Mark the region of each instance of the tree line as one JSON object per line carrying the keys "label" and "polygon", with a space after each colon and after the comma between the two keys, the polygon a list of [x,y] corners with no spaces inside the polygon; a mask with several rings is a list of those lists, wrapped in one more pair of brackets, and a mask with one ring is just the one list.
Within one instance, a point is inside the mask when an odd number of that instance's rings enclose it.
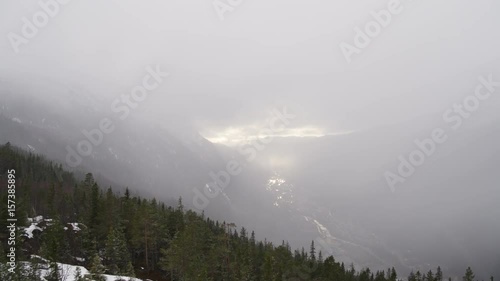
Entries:
{"label": "tree line", "polygon": [[[91,272],[91,276],[77,276],[77,280],[104,280],[101,274],[107,274],[173,281],[241,281],[326,280],[367,281],[395,281],[401,279],[394,268],[373,272],[367,268],[358,270],[337,260],[333,256],[323,257],[323,252],[316,252],[313,240],[310,249],[293,250],[285,240],[279,245],[266,241],[256,241],[254,232],[230,223],[218,221],[184,208],[181,197],[176,206],[169,206],[154,199],[132,196],[128,188],[121,192],[115,192],[112,187],[102,188],[95,180],[93,174],[87,173],[82,180],[77,180],[73,174],[63,170],[61,165],[48,161],[44,157],[28,153],[6,144],[0,147],[0,239],[0,261],[3,266],[6,262],[7,210],[6,173],[7,169],[16,169],[17,183],[17,211],[18,225],[30,225],[27,219],[42,215],[46,219],[39,221],[38,225],[43,231],[35,231],[32,239],[19,231],[17,252],[18,260],[30,261],[33,265],[28,271],[19,265],[15,274],[7,274],[4,266],[0,267],[0,280],[42,280],[36,273],[37,267],[43,258],[49,260],[49,275],[46,279],[52,281],[64,280],[55,262],[85,266]],[[417,271],[406,278],[410,281],[443,281],[443,273],[438,266],[436,272],[430,271],[425,274]],[[463,277],[463,281],[475,281],[474,273],[469,267]]]}

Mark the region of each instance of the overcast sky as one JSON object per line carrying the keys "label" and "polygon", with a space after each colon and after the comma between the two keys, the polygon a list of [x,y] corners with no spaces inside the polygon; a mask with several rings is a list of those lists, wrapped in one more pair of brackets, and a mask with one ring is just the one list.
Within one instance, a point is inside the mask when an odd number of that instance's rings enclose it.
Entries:
{"label": "overcast sky", "polygon": [[31,21],[34,14],[42,9],[36,1],[1,1],[0,9],[0,74],[3,79],[18,78],[54,77],[66,83],[79,83],[107,103],[140,83],[146,66],[158,64],[172,75],[141,106],[141,112],[160,122],[189,123],[208,137],[215,139],[231,128],[250,134],[248,128],[263,126],[271,108],[287,106],[298,116],[291,128],[300,133],[304,127],[311,134],[341,133],[410,120],[422,115],[442,113],[452,103],[468,94],[465,89],[474,89],[478,76],[500,72],[499,2],[492,0],[462,1],[401,1],[402,10],[360,54],[353,55],[351,64],[347,62],[338,45],[342,42],[354,44],[354,27],[363,28],[372,18],[370,12],[387,8],[388,1],[330,1],[264,0],[246,1],[225,14],[221,22],[211,1],[160,0],[142,1],[73,1],[60,6],[60,11],[25,44],[19,45],[19,53],[15,53],[7,35],[11,32],[21,35],[24,16]]}
{"label": "overcast sky", "polygon": [[[230,205],[232,214],[244,223],[252,222],[271,232],[278,228],[279,240],[290,232],[276,225],[277,217],[269,215],[260,205],[269,196],[261,181],[279,170],[297,201],[297,217],[309,216],[328,221],[332,212],[341,214],[330,221],[330,231],[340,233],[335,222],[353,219],[385,239],[391,246],[411,258],[410,245],[429,264],[435,262],[431,256],[444,249],[443,260],[453,261],[463,252],[466,261],[476,259],[484,274],[497,269],[499,224],[498,190],[500,99],[499,89],[464,126],[456,132],[443,122],[442,114],[454,105],[473,95],[481,75],[500,82],[500,0],[400,0],[342,0],[244,0],[220,17],[213,3],[239,3],[235,0],[107,0],[70,0],[54,9],[55,0],[26,1],[6,0],[0,2],[0,108],[16,95],[27,95],[11,109],[13,121],[21,123],[16,110],[42,114],[23,114],[29,118],[68,119],[74,122],[54,122],[62,137],[53,143],[65,143],[54,149],[56,155],[65,153],[66,142],[75,147],[81,130],[95,128],[97,120],[112,113],[112,102],[142,83],[149,66],[170,74],[135,110],[134,115],[144,121],[164,126],[178,139],[177,130],[195,129],[211,141],[228,144],[263,136],[259,129],[266,128],[272,111],[285,109],[296,117],[279,136],[300,136],[346,135],[313,139],[279,138],[235,179],[227,193],[237,203]],[[103,166],[123,183],[140,177],[141,189],[165,197],[165,178],[178,185],[177,192],[193,197],[194,184],[202,189],[210,180],[208,168],[219,167],[219,160],[233,157],[237,151],[220,146],[180,146],[151,132],[163,132],[131,118],[115,135],[107,137],[100,154],[106,160],[90,166],[101,172]],[[401,158],[419,152],[413,140],[427,138],[438,127],[450,137],[407,182],[399,182],[395,192],[388,187],[387,171],[400,174]],[[366,47],[346,59],[340,44],[355,45],[356,31],[375,21],[373,13],[388,9],[388,5],[398,5],[398,11]],[[45,26],[16,46],[12,38],[20,39],[27,22],[45,13],[39,3],[51,3],[52,15]],[[28,144],[42,148],[46,146],[38,136]],[[213,202],[210,206],[224,214],[225,205]],[[128,170],[107,163],[120,163],[129,163]],[[22,104],[28,99],[41,111]],[[58,114],[44,114],[54,109],[62,109]],[[435,238],[444,231],[451,237]],[[0,137],[11,137],[7,132],[0,132]],[[131,132],[146,132],[136,138]],[[300,237],[309,243],[309,233]]]}

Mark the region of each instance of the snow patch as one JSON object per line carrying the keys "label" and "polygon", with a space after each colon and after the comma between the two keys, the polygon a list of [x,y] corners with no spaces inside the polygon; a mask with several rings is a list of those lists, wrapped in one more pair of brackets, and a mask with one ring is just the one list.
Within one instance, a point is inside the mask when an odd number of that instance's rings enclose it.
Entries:
{"label": "snow patch", "polygon": [[28,218],[28,220],[27,218],[28,222],[33,223],[33,222],[38,223],[42,221],[43,220],[43,216],[37,216],[33,218]]}
{"label": "snow patch", "polygon": [[118,280],[133,281],[143,281],[140,279],[124,276],[109,275],[103,274],[103,275],[106,279],[106,281],[114,281]]}
{"label": "snow patch", "polygon": [[31,255],[30,258],[33,259],[38,259],[46,263],[50,263],[50,261],[46,259],[43,258],[43,257],[36,255]]}
{"label": "snow patch", "polygon": [[108,147],[108,151],[114,156],[114,158],[118,160],[119,158],[117,154],[115,153],[111,147]]}
{"label": "snow patch", "polygon": [[[89,270],[82,266],[79,266],[67,264],[57,263],[58,270],[62,280],[69,281],[76,281],[75,276],[79,268],[80,271],[80,276],[83,277],[90,274]],[[40,276],[42,281],[46,281],[50,271],[48,264],[51,262],[39,256],[33,255],[32,254],[31,258],[36,258],[46,263],[47,264],[38,264],[37,269],[37,275]],[[106,279],[106,281],[126,280],[127,281],[143,281],[143,280],[136,278],[125,276],[107,275],[103,275]],[[30,262],[19,262],[25,270],[29,271],[33,270],[34,263]]]}
{"label": "snow patch", "polygon": [[32,152],[36,151],[34,150],[36,149],[32,146],[28,144],[27,143],[28,149]]}
{"label": "snow patch", "polygon": [[67,223],[72,226],[72,230],[76,232],[81,231],[81,230],[78,225],[78,223]]}
{"label": "snow patch", "polygon": [[29,227],[24,229],[24,235],[30,239],[34,237],[33,235],[33,231],[35,230],[44,231],[41,228],[37,226],[37,223],[32,223]]}

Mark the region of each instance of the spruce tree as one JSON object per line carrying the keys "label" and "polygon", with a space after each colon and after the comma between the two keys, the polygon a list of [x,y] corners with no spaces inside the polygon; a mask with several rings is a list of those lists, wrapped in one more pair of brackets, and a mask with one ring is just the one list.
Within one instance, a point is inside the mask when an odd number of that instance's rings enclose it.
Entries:
{"label": "spruce tree", "polygon": [[313,263],[316,261],[316,251],[314,243],[314,240],[312,240],[310,248],[310,258]]}
{"label": "spruce tree", "polygon": [[42,244],[42,249],[41,249],[43,256],[53,262],[67,262],[69,255],[69,246],[66,239],[64,227],[58,217],[55,217],[52,221],[47,223],[47,227],[42,236],[43,243]]}
{"label": "spruce tree", "polygon": [[129,261],[126,266],[124,270],[123,269],[122,274],[130,277],[135,277],[135,273],[132,263]]}
{"label": "spruce tree", "polygon": [[475,276],[471,268],[469,266],[466,270],[466,272],[464,276],[463,277],[463,281],[474,281]]}
{"label": "spruce tree", "polygon": [[443,274],[441,269],[439,265],[437,268],[436,276],[435,274],[435,280],[438,281],[442,281],[443,279]]}
{"label": "spruce tree", "polygon": [[428,281],[434,281],[434,275],[432,271],[430,269],[425,277],[425,280]]}
{"label": "spruce tree", "polygon": [[420,271],[417,271],[416,276],[415,274],[416,281],[422,281],[423,280],[422,275]]}
{"label": "spruce tree", "polygon": [[75,281],[85,281],[84,277],[82,276],[81,269],[80,267],[77,267],[75,271],[74,277],[73,275]]}
{"label": "spruce tree", "polygon": [[106,273],[105,272],[105,267],[102,265],[101,260],[101,259],[98,254],[96,254],[92,257],[89,270],[92,275],[92,278],[96,281],[105,281],[106,279],[102,274]]}
{"label": "spruce tree", "polygon": [[410,274],[408,277],[408,281],[417,281],[417,278],[414,272],[412,270]]}
{"label": "spruce tree", "polygon": [[[105,258],[106,264],[110,273],[116,275],[130,273],[129,262],[130,264],[130,255],[127,248],[125,238],[122,232],[112,227],[109,232],[108,235],[105,248]],[[133,274],[133,267],[132,272]]]}
{"label": "spruce tree", "polygon": [[397,273],[394,267],[392,267],[390,271],[390,274],[388,280],[391,281],[397,281]]}
{"label": "spruce tree", "polygon": [[48,275],[44,278],[48,281],[60,281],[61,279],[59,267],[57,263],[58,262],[52,261],[50,264],[49,271]]}

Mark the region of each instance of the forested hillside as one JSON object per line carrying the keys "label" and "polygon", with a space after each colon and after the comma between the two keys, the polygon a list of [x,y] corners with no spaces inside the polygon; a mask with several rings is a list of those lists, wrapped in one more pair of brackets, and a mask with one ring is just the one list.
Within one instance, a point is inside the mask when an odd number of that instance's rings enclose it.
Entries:
{"label": "forested hillside", "polygon": [[[0,147],[0,229],[2,270],[0,274],[1,280],[64,280],[55,262],[85,266],[92,274],[75,280],[104,280],[102,274],[120,275],[155,280],[253,280],[257,281],[300,280],[329,280],[374,281],[397,280],[407,277],[398,276],[394,268],[375,272],[368,269],[355,268],[337,261],[332,257],[323,257],[321,252],[317,252],[312,241],[310,249],[292,250],[285,239],[281,245],[274,245],[266,241],[256,241],[254,232],[232,223],[213,220],[190,210],[185,210],[180,197],[177,206],[168,206],[154,199],[132,196],[130,191],[117,192],[110,186],[99,186],[90,172],[82,179],[76,179],[74,175],[63,170],[60,164],[53,163],[40,156],[24,152],[7,144]],[[7,171],[15,169],[16,187],[16,213],[18,230],[16,252],[18,264],[22,261],[29,261],[33,265],[27,271],[18,266],[14,274],[9,273],[6,266],[9,234],[8,230],[7,191],[8,180]],[[412,281],[440,281],[448,277],[438,267],[435,272],[422,273],[417,271],[407,278]],[[48,275],[42,279],[36,271],[46,258],[49,262]],[[463,276],[464,281],[476,280],[470,267]],[[141,187],[130,187],[139,191]]]}

